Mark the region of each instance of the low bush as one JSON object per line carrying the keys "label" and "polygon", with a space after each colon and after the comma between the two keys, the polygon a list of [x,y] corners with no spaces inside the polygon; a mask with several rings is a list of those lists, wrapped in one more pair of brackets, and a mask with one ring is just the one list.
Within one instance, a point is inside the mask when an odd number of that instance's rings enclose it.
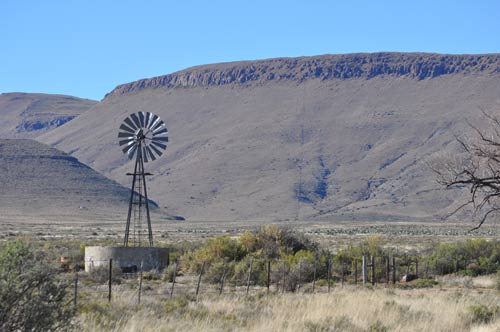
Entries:
{"label": "low bush", "polygon": [[63,331],[71,329],[71,321],[74,311],[68,305],[68,298],[66,294],[67,284],[58,279],[58,268],[52,265],[43,252],[35,250],[29,243],[19,240],[14,240],[2,245],[0,249],[0,331]]}
{"label": "low bush", "polygon": [[469,308],[469,315],[471,323],[476,324],[488,324],[499,316],[500,312],[500,307],[498,306],[489,307],[484,305],[474,305]]}

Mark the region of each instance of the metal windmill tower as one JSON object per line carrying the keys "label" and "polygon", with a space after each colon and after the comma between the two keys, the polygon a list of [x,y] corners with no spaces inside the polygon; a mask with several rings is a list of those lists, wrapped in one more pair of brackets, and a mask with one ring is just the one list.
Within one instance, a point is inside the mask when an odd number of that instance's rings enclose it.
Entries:
{"label": "metal windmill tower", "polygon": [[160,117],[149,112],[138,112],[131,115],[125,119],[120,127],[120,131],[118,135],[120,139],[119,144],[122,148],[123,153],[127,154],[129,159],[135,158],[135,163],[134,172],[126,174],[133,177],[131,189],[131,193],[124,239],[124,246],[128,247],[131,242],[133,246],[141,246],[143,234],[143,225],[142,220],[144,216],[144,209],[146,213],[147,230],[149,246],[153,248],[153,236],[151,224],[147,192],[146,181],[146,176],[153,175],[150,173],[146,173],[144,169],[144,163],[156,160],[163,152],[166,149],[168,140],[168,131],[165,124]]}

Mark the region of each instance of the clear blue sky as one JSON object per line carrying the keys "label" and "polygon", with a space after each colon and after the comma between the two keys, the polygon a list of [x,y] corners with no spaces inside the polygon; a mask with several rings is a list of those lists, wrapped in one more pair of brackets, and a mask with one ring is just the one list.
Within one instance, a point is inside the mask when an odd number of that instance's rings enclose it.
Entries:
{"label": "clear blue sky", "polygon": [[350,1],[305,1],[242,0],[220,1],[165,1],[49,0],[0,0],[0,92],[20,91],[68,94],[87,98],[100,99],[117,85],[143,78],[161,75],[200,64],[275,57],[382,51],[457,53],[500,53],[500,0],[478,0]]}

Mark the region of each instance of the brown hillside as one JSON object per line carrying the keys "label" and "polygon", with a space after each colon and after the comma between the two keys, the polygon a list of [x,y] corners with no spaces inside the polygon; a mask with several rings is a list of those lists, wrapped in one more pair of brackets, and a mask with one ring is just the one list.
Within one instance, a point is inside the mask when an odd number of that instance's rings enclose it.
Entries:
{"label": "brown hillside", "polygon": [[35,93],[4,93],[0,95],[0,118],[2,122],[2,131],[0,134],[0,138],[34,138],[50,130],[60,126],[73,119],[99,102],[91,100],[62,95],[55,95]]}
{"label": "brown hillside", "polygon": [[200,66],[172,74],[122,85],[113,90],[102,102],[66,125],[43,136],[40,140],[70,153],[91,166],[123,184],[129,182],[125,174],[132,166],[118,148],[117,131],[122,121],[130,112],[153,111],[167,121],[171,142],[164,157],[145,166],[153,175],[150,184],[151,197],[174,213],[193,219],[209,220],[360,219],[377,220],[436,219],[456,206],[457,193],[445,193],[437,187],[432,174],[425,166],[425,160],[435,154],[456,152],[454,134],[464,133],[465,119],[476,120],[481,110],[498,111],[500,107],[500,55],[459,55],[377,53],[276,59]]}
{"label": "brown hillside", "polygon": [[42,222],[72,221],[86,219],[96,222],[108,220],[110,218],[126,220],[126,216],[130,194],[130,190],[107,178],[80,162],[75,158],[59,150],[33,140],[19,139],[0,139],[0,168],[2,172],[0,179],[0,221],[4,223],[25,221]]}

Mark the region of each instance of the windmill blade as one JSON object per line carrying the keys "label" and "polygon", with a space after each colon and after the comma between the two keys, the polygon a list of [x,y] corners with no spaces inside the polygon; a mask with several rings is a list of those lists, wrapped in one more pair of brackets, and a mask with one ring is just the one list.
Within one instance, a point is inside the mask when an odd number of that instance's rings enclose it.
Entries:
{"label": "windmill blade", "polygon": [[133,137],[132,139],[128,139],[119,141],[119,145],[121,146],[125,144],[127,144],[127,146],[133,144],[135,140],[134,139]]}
{"label": "windmill blade", "polygon": [[141,127],[145,127],[145,117],[144,112],[138,112],[140,124],[141,124]]}
{"label": "windmill blade", "polygon": [[149,155],[151,160],[152,161],[156,160],[156,158],[149,147],[147,145],[145,148]]}
{"label": "windmill blade", "polygon": [[165,145],[161,143],[153,141],[151,141],[151,144],[156,146],[164,150],[167,148],[167,145]]}
{"label": "windmill blade", "polygon": [[156,124],[159,120],[160,119],[159,116],[155,115],[154,114],[149,124],[148,129],[150,129],[151,130],[153,126],[157,125]]}
{"label": "windmill blade", "polygon": [[124,132],[120,132],[118,135],[118,138],[134,138],[134,135],[132,135],[129,133]]}
{"label": "windmill blade", "polygon": [[155,146],[151,144],[150,146],[149,144],[149,148],[153,150],[157,155],[159,158],[162,154],[162,152],[155,147]]}
{"label": "windmill blade", "polygon": [[130,116],[136,125],[138,129],[139,128],[141,127],[139,119],[136,114],[131,114]]}
{"label": "windmill blade", "polygon": [[135,133],[135,130],[132,129],[128,127],[124,124],[122,124],[119,128],[124,131],[128,132],[132,134]]}
{"label": "windmill blade", "polygon": [[128,153],[131,148],[132,147],[137,145],[135,144],[131,144],[126,146],[122,149],[123,153]]}
{"label": "windmill blade", "polygon": [[138,129],[136,125],[133,123],[129,117],[127,117],[124,121],[127,125],[131,127],[134,131]]}
{"label": "windmill blade", "polygon": [[168,132],[167,128],[163,128],[162,130],[161,127],[159,131],[157,131],[153,132],[153,136],[155,136],[163,134],[167,134]]}
{"label": "windmill blade", "polygon": [[[128,116],[121,125],[118,135],[119,140],[118,143],[124,153],[131,159],[135,157],[142,158],[143,162],[150,162],[155,160],[162,156],[163,152],[167,147],[168,137],[168,130],[165,123],[159,116],[149,112],[139,111]],[[139,137],[135,134],[141,128],[145,134],[150,137]]]}
{"label": "windmill blade", "polygon": [[153,126],[152,126],[151,130],[154,131],[156,130],[163,125],[164,125],[166,124],[162,121],[164,120],[161,120],[158,122]]}
{"label": "windmill blade", "polygon": [[146,128],[149,128],[149,126],[151,119],[151,114],[150,112],[146,112],[145,125]]}
{"label": "windmill blade", "polygon": [[168,137],[153,137],[152,140],[152,142],[158,141],[161,142],[168,142]]}
{"label": "windmill blade", "polygon": [[139,152],[137,148],[137,146],[139,145],[135,144],[127,151],[128,158],[131,159],[133,158],[136,151],[137,150],[139,154]]}

